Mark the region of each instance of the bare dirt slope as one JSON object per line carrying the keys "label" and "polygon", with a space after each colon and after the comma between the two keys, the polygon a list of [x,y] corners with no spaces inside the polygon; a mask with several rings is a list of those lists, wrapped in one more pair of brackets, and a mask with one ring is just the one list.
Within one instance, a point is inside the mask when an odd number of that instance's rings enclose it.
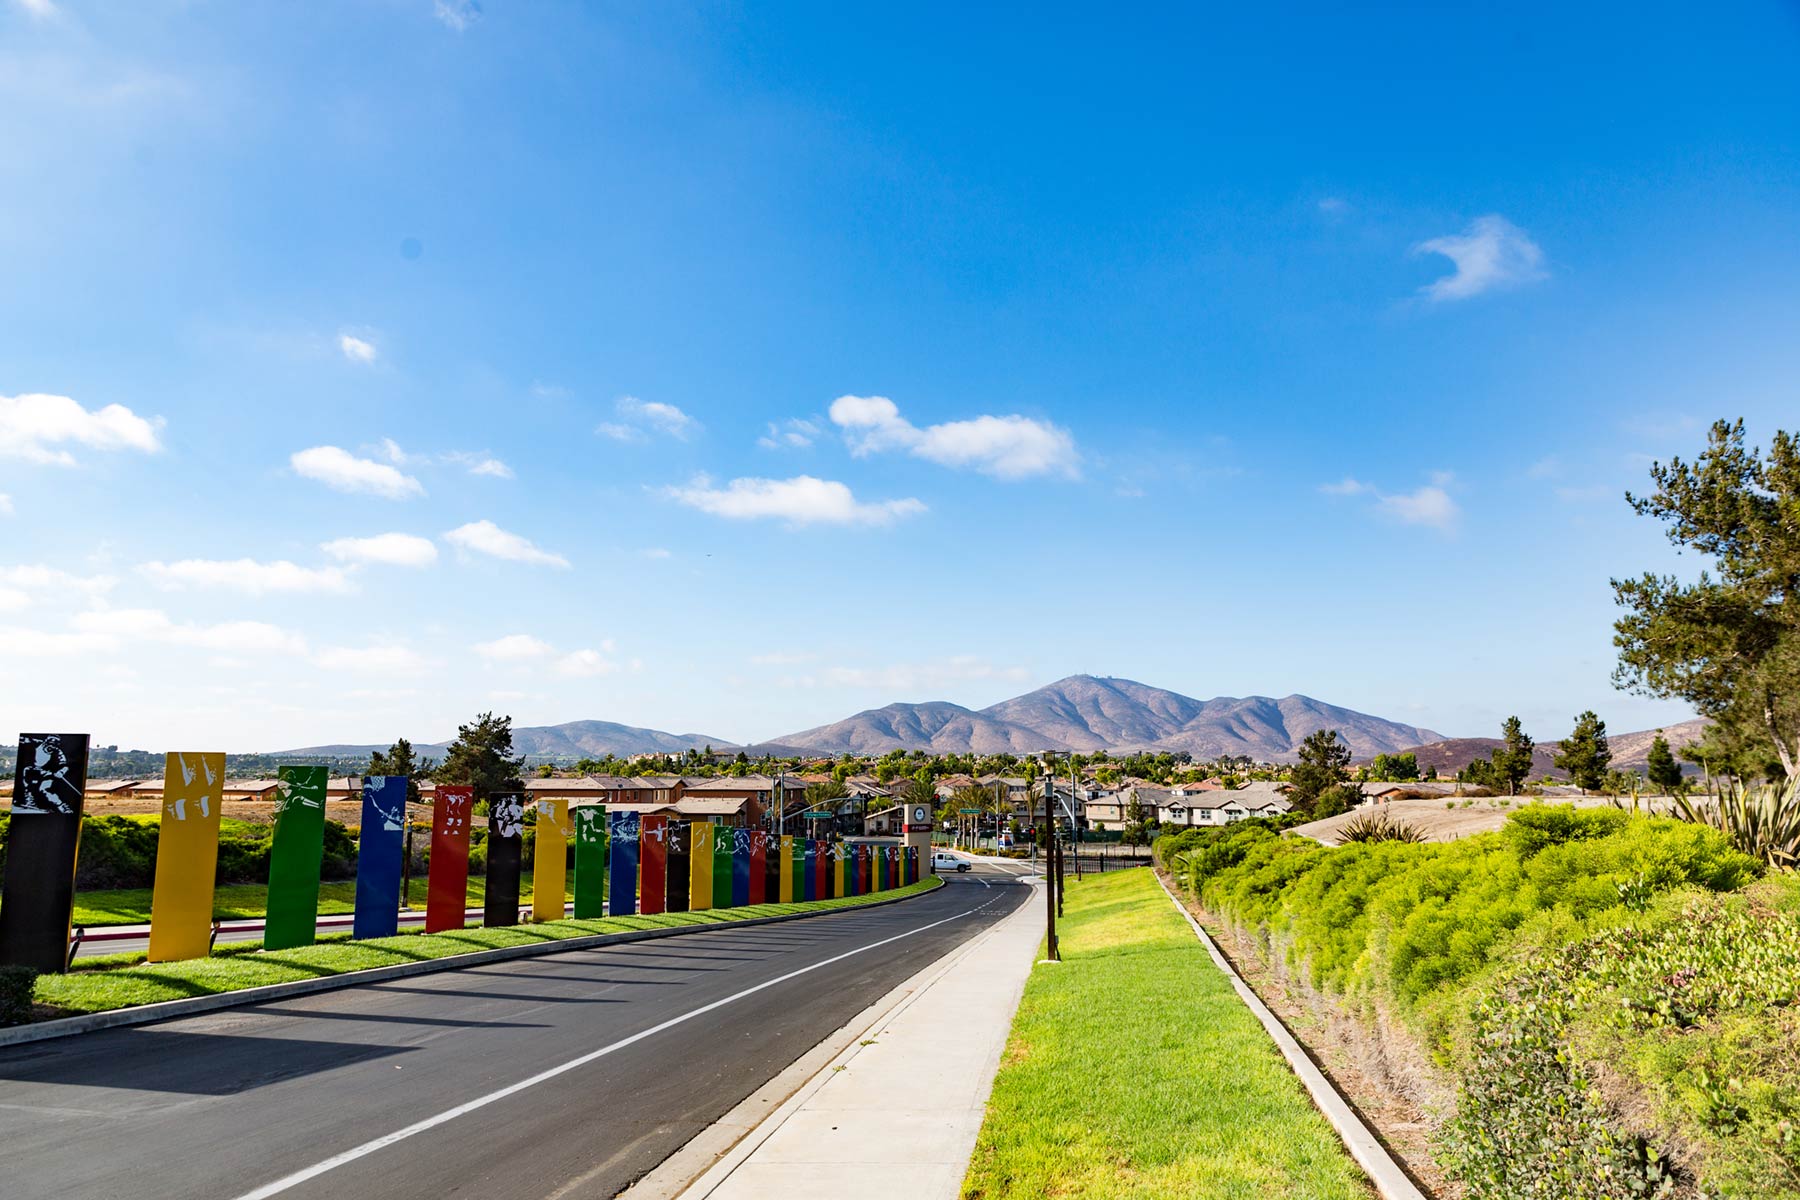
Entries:
{"label": "bare dirt slope", "polygon": [[[1428,841],[1441,842],[1500,829],[1511,812],[1537,800],[1554,804],[1571,803],[1581,807],[1604,806],[1612,803],[1606,795],[1582,796],[1572,788],[1542,796],[1475,798],[1442,797],[1396,800],[1377,806],[1397,820],[1402,820],[1420,830]],[[1353,818],[1370,810],[1366,807],[1351,813],[1323,819],[1294,827],[1292,833],[1317,840],[1327,845],[1339,845],[1338,831]],[[1666,797],[1640,797],[1640,803],[1659,809],[1669,802]]]}

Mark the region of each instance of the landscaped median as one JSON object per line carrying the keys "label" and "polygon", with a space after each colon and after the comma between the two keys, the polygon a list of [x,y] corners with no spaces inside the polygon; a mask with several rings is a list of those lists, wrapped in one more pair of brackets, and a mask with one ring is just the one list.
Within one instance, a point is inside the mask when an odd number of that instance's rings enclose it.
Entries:
{"label": "landscaped median", "polygon": [[1028,980],[963,1189],[967,1198],[1084,1197],[1294,1197],[1366,1200],[1374,1193],[1259,1023],[1145,867],[1069,881],[1064,918],[1059,924],[1062,964],[1037,964]]}
{"label": "landscaped median", "polygon": [[452,958],[459,955],[641,931],[717,926],[750,920],[817,913],[907,898],[942,885],[941,879],[935,877],[880,893],[807,902],[781,903],[680,913],[549,922],[499,928],[472,927],[459,932],[401,934],[394,937],[357,941],[330,936],[309,947],[263,952],[258,942],[221,946],[211,957],[159,964],[144,964],[142,955],[97,957],[79,960],[71,973],[39,977],[36,987],[36,1020],[86,1014],[343,975],[352,972]]}

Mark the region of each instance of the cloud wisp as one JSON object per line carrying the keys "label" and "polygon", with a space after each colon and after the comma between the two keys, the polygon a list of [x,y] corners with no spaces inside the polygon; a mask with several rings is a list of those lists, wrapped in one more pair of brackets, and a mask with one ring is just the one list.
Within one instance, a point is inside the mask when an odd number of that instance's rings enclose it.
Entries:
{"label": "cloud wisp", "polygon": [[1450,235],[1427,240],[1414,247],[1413,253],[1445,256],[1454,266],[1454,272],[1419,289],[1430,301],[1439,302],[1468,299],[1492,290],[1521,286],[1547,277],[1542,249],[1520,228],[1495,213],[1475,219],[1461,235]]}
{"label": "cloud wisp", "polygon": [[1445,533],[1453,533],[1460,522],[1461,510],[1447,490],[1455,480],[1449,471],[1432,472],[1429,483],[1409,492],[1389,493],[1350,476],[1336,483],[1321,485],[1319,489],[1323,494],[1341,497],[1366,496],[1373,500],[1375,512],[1403,524],[1429,527]]}
{"label": "cloud wisp", "polygon": [[869,502],[858,501],[847,484],[804,475],[788,479],[738,478],[719,488],[703,474],[684,487],[666,487],[664,494],[681,504],[709,514],[735,520],[778,519],[795,526],[819,524],[881,526],[926,511],[925,503],[914,498]]}
{"label": "cloud wisp", "polygon": [[504,636],[489,642],[479,643],[471,647],[476,655],[491,663],[502,664],[545,664],[553,673],[572,678],[589,678],[615,673],[620,664],[606,656],[616,648],[611,640],[603,641],[600,649],[586,648],[562,653],[549,642],[529,634],[519,633]]}
{"label": "cloud wisp", "polygon": [[341,492],[374,495],[397,501],[426,495],[425,489],[418,479],[389,464],[358,457],[337,446],[323,445],[296,452],[290,458],[290,464],[295,473]]}
{"label": "cloud wisp", "polygon": [[377,564],[419,568],[429,566],[438,559],[438,551],[434,542],[427,538],[398,532],[391,532],[362,538],[344,537],[322,543],[321,548],[329,556],[341,562],[353,564]]}
{"label": "cloud wisp", "polygon": [[947,467],[972,469],[1008,482],[1046,474],[1078,479],[1080,458],[1071,435],[1057,425],[1019,415],[987,415],[920,428],[902,417],[895,402],[885,397],[844,395],[835,400],[828,411],[832,421],[842,429],[854,455],[860,456],[899,450]]}
{"label": "cloud wisp", "polygon": [[646,401],[627,395],[615,401],[615,411],[620,420],[600,423],[595,433],[623,442],[643,442],[653,435],[662,435],[685,441],[701,430],[699,422],[675,405],[656,401]]}
{"label": "cloud wisp", "polygon": [[444,540],[464,552],[525,564],[566,569],[572,564],[564,556],[543,550],[526,538],[502,529],[488,519],[466,524],[444,534]]}
{"label": "cloud wisp", "polygon": [[162,449],[159,434],[164,425],[163,418],[143,418],[125,406],[112,404],[90,411],[69,396],[29,393],[15,396],[0,395],[0,458],[15,458],[34,463],[67,467],[76,465],[77,459],[64,447],[71,444],[99,451],[132,451],[153,455]]}
{"label": "cloud wisp", "polygon": [[346,333],[339,336],[338,346],[345,358],[352,362],[364,365],[373,364],[380,354],[374,343],[359,337]]}
{"label": "cloud wisp", "polygon": [[140,565],[139,570],[156,586],[164,590],[205,589],[233,591],[249,595],[277,593],[314,593],[347,594],[356,589],[346,570],[339,567],[308,568],[285,560],[265,562],[244,558],[236,560],[185,559],[173,562],[149,561]]}

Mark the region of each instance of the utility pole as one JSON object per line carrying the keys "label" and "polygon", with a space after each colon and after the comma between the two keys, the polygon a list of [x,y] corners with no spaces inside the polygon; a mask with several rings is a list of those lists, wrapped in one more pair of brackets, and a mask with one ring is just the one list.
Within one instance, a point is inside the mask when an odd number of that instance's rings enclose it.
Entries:
{"label": "utility pole", "polygon": [[1065,886],[1065,868],[1063,848],[1061,839],[1056,839],[1055,846],[1056,909],[1058,917],[1062,915]]}
{"label": "utility pole", "polygon": [[1080,850],[1081,842],[1079,820],[1077,781],[1077,770],[1075,762],[1075,755],[1071,752],[1070,761],[1070,772],[1071,786],[1070,807],[1072,832],[1075,848],[1075,866],[1077,879],[1080,879],[1082,870]]}
{"label": "utility pole", "polygon": [[1053,828],[1047,822],[1042,835],[1049,839],[1045,847],[1045,885],[1047,928],[1047,952],[1049,961],[1061,962],[1057,934],[1058,899],[1056,895],[1056,879],[1051,864],[1054,855],[1055,837]]}

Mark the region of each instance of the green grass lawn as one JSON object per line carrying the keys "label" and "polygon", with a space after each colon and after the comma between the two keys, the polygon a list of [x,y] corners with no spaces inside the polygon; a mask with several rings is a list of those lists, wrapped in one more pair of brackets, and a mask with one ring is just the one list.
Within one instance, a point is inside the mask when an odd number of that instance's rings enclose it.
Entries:
{"label": "green grass lawn", "polygon": [[964,1198],[1123,1198],[1368,1200],[1374,1192],[1260,1026],[1145,867],[1070,881],[1060,933],[1063,964],[1039,964],[1029,978],[962,1191]]}
{"label": "green grass lawn", "polygon": [[39,977],[34,1000],[57,1011],[40,1011],[40,1017],[87,1013],[317,977],[405,962],[440,958],[473,951],[639,929],[727,923],[754,917],[849,907],[926,891],[942,884],[936,877],[877,895],[674,914],[562,921],[493,929],[472,927],[456,933],[407,933],[388,938],[353,941],[346,935],[332,935],[309,947],[265,952],[254,941],[220,946],[210,958],[155,964],[144,964],[141,954],[78,959],[71,973]]}
{"label": "green grass lawn", "polygon": [[[151,916],[151,888],[77,892],[72,923],[88,927],[149,923]],[[215,887],[214,919],[235,920],[260,918],[266,915],[267,887],[262,884],[228,884]],[[322,882],[318,912],[322,916],[354,913],[354,880]],[[480,907],[485,893],[485,878],[477,873],[468,879],[468,906]],[[412,908],[424,909],[427,891],[426,878],[412,878],[408,892]],[[520,890],[522,901],[529,904],[532,896],[532,872],[522,872]],[[572,899],[572,872],[565,886],[565,900]]]}

